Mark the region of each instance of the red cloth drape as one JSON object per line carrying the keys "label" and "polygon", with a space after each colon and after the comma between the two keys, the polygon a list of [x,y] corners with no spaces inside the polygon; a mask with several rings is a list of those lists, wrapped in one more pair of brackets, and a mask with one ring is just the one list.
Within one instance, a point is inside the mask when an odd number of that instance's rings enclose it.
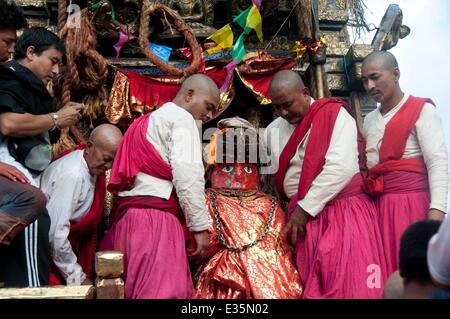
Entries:
{"label": "red cloth drape", "polygon": [[269,89],[271,80],[274,74],[279,71],[284,70],[290,70],[296,63],[296,62],[286,58],[284,59],[277,59],[266,61],[254,61],[249,64],[257,69],[251,71],[245,72],[241,71],[241,66],[237,67],[237,72],[244,85],[252,92],[261,104],[270,104]]}
{"label": "red cloth drape", "polygon": [[[295,129],[280,156],[279,166],[275,180],[278,192],[285,198],[283,183],[287,171],[289,167],[289,163],[295,154],[299,144],[307,132],[311,128],[302,168],[297,196],[297,200],[303,199],[314,181],[321,171],[325,162],[325,156],[329,146],[334,127],[335,122],[341,107],[344,107],[348,112],[354,116],[352,110],[344,101],[334,98],[318,99],[311,105],[308,111],[302,120]],[[359,137],[358,148],[361,155],[364,151],[364,145],[361,137],[358,131]]]}
{"label": "red cloth drape", "polygon": [[[177,94],[181,86],[177,81],[178,78],[174,77],[166,76],[164,81],[160,81],[132,71],[120,70],[128,77],[130,90],[129,95],[130,95],[132,104],[136,104],[135,108],[137,109],[142,108],[141,112],[146,113],[155,110],[164,104],[173,100]],[[210,67],[205,70],[204,74],[208,76],[218,85],[216,86],[221,87],[226,77],[226,73],[225,69],[217,67]]]}
{"label": "red cloth drape", "polygon": [[380,148],[379,156],[380,162],[369,170],[365,183],[365,188],[366,192],[373,196],[378,196],[382,194],[384,189],[384,182],[383,175],[388,172],[397,171],[406,171],[427,174],[427,170],[422,157],[417,158],[401,159],[405,151],[407,140],[413,129],[419,117],[425,103],[430,103],[434,105],[433,100],[426,98],[419,98],[410,96],[405,103],[389,122],[386,126],[384,136]]}
{"label": "red cloth drape", "polygon": [[89,211],[79,222],[71,224],[69,239],[76,255],[78,262],[89,279],[92,281],[92,273],[94,260],[97,229],[103,214],[104,202],[106,190],[106,186],[105,175],[97,176],[94,199]]}
{"label": "red cloth drape", "polygon": [[[110,181],[107,189],[115,195],[121,191],[130,190],[134,183],[136,174],[140,172],[162,179],[172,181],[173,178],[171,166],[162,160],[159,154],[152,144],[148,141],[146,137],[149,119],[152,113],[148,113],[138,118],[128,129],[117,151],[114,163],[112,168]],[[178,200],[175,192],[172,192],[171,197],[167,200],[150,197],[125,198],[115,197],[119,202],[118,209],[111,211],[111,218],[113,223],[121,218],[128,208],[133,207],[138,208],[136,205],[140,207],[152,208],[164,210],[174,214],[182,221],[181,207],[179,207]]]}
{"label": "red cloth drape", "polygon": [[386,126],[384,135],[389,138],[383,138],[380,148],[380,164],[389,160],[396,160],[400,159],[405,151],[407,140],[413,129],[419,117],[425,103],[430,103],[434,105],[433,100],[426,98],[419,98],[410,96],[405,103],[389,122]]}

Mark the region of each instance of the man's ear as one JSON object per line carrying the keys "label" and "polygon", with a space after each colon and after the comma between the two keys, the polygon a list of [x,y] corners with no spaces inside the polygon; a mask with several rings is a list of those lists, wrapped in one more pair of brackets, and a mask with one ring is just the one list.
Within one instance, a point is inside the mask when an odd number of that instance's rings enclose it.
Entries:
{"label": "man's ear", "polygon": [[26,52],[26,56],[29,60],[33,60],[33,56],[35,52],[35,47],[33,46],[28,46]]}
{"label": "man's ear", "polygon": [[308,87],[304,86],[302,90],[302,92],[305,96],[306,95],[310,96],[310,93]]}
{"label": "man's ear", "polygon": [[394,70],[394,74],[396,81],[397,83],[400,77],[400,70],[399,68],[395,68]]}
{"label": "man's ear", "polygon": [[186,102],[190,102],[192,99],[194,95],[194,90],[192,89],[188,89],[185,94],[185,98]]}

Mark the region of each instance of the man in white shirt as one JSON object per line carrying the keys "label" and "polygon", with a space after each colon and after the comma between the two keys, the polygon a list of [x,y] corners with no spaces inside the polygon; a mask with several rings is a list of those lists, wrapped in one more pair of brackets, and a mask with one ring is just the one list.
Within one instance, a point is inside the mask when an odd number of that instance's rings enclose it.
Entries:
{"label": "man in white shirt", "polygon": [[[96,230],[102,215],[105,190],[104,175],[105,171],[111,168],[113,160],[119,144],[123,137],[121,131],[115,126],[108,124],[104,124],[93,129],[85,150],[75,150],[53,162],[41,176],[41,188],[47,198],[47,207],[51,223],[49,235],[51,258],[58,269],[52,269],[50,284],[56,284],[79,285],[85,283],[91,283],[92,277],[92,265],[95,249],[95,240]],[[88,254],[88,258],[82,259]]]}
{"label": "man in white shirt", "polygon": [[215,83],[205,75],[197,74],[185,79],[175,99],[153,112],[142,116],[129,127],[119,148],[108,188],[118,199],[117,211],[112,212],[112,225],[101,245],[101,250],[118,250],[124,252],[125,266],[125,298],[191,298],[193,294],[193,285],[187,258],[185,244],[185,230],[190,231],[197,247],[189,251],[192,258],[202,257],[208,246],[208,217],[205,199],[204,170],[199,132],[195,120],[209,120],[219,101],[219,91]]}
{"label": "man in white shirt", "polygon": [[419,98],[403,93],[399,85],[400,71],[395,57],[390,52],[378,51],[367,56],[362,65],[362,80],[365,88],[375,101],[380,102],[380,107],[367,115],[364,122],[363,131],[366,143],[367,166],[369,170],[366,185],[367,192],[373,196],[378,210],[379,222],[389,273],[398,269],[398,257],[400,238],[402,234],[411,223],[425,218],[442,219],[447,208],[448,182],[448,155],[441,120],[436,108],[430,99]]}
{"label": "man in white shirt", "polygon": [[[382,286],[386,277],[379,232],[376,222],[376,210],[370,198],[361,191],[363,181],[360,171],[359,158],[364,150],[351,109],[341,100],[329,98],[313,101],[298,74],[292,71],[279,71],[273,78],[270,85],[270,96],[273,104],[280,117],[269,126],[269,136],[279,135],[278,141],[271,138],[267,139],[272,152],[278,152],[279,164],[275,179],[278,192],[284,198],[289,200],[288,212],[290,217],[284,231],[291,239],[296,248],[296,260],[301,279],[304,284],[304,298],[381,298]],[[370,283],[369,274],[375,270],[377,274],[374,282]]]}

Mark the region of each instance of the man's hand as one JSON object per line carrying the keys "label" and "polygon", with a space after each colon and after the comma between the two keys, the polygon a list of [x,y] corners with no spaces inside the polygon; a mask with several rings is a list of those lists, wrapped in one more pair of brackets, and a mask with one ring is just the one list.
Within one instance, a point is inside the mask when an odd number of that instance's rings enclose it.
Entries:
{"label": "man's hand", "polygon": [[445,217],[445,215],[442,211],[435,209],[429,209],[427,218],[433,220],[443,221]]}
{"label": "man's hand", "polygon": [[29,184],[30,182],[24,174],[14,166],[3,163],[0,163],[0,176],[3,176],[13,181],[17,181],[22,183],[25,184]]}
{"label": "man's hand", "polygon": [[291,245],[295,245],[297,241],[298,232],[302,236],[306,236],[306,225],[310,218],[309,214],[299,206],[297,205],[290,217],[289,220],[283,230],[283,236],[287,236],[290,231],[291,235],[290,237],[291,241]]}
{"label": "man's hand", "polygon": [[57,122],[58,126],[60,129],[72,126],[76,124],[82,117],[82,112],[85,107],[85,105],[81,103],[71,102],[69,102],[62,108],[57,112],[58,118]]}
{"label": "man's hand", "polygon": [[192,248],[188,249],[189,256],[195,259],[201,259],[205,254],[209,245],[209,238],[208,231],[204,230],[206,231],[196,232],[192,233],[195,241],[196,247],[197,248]]}

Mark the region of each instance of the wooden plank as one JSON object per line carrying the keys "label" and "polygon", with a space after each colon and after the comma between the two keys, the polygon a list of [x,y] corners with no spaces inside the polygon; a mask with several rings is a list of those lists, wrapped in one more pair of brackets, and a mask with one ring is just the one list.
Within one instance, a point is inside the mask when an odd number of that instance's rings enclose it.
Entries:
{"label": "wooden plank", "polygon": [[48,287],[26,288],[0,288],[0,299],[93,299],[94,295],[95,289],[92,285],[84,285],[80,286],[58,286]]}
{"label": "wooden plank", "polygon": [[[377,52],[384,49],[387,50],[387,48],[384,48],[386,39],[387,39],[389,33],[393,31],[393,29],[397,24],[401,24],[402,16],[402,12],[400,8],[397,4],[390,4],[387,9],[383,17],[379,27],[371,43],[374,47]],[[401,20],[398,23],[397,20]],[[400,27],[400,25],[397,26]]]}

